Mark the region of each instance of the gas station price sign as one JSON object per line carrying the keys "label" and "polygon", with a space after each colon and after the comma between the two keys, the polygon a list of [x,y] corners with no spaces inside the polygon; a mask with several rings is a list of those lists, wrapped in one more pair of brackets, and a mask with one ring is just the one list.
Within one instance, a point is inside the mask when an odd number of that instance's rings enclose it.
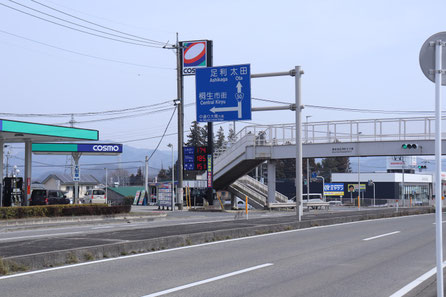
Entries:
{"label": "gas station price sign", "polygon": [[207,147],[183,147],[183,161],[184,159],[183,166],[184,170],[189,171],[202,171],[207,170]]}

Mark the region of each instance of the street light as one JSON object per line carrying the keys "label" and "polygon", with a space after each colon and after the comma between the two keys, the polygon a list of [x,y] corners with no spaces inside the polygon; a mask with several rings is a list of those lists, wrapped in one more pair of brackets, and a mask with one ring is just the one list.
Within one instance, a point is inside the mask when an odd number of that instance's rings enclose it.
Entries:
{"label": "street light", "polygon": [[[309,173],[310,169],[309,168],[310,164],[308,156],[307,159],[307,164],[306,173],[307,183],[306,187],[307,193],[307,203],[309,199],[309,195],[310,189],[309,191],[310,185],[310,180]],[[305,135],[306,133],[305,139],[306,139],[305,143],[308,143],[308,119],[313,116],[310,115],[308,116],[306,116],[306,126]]]}
{"label": "street light", "polygon": [[[360,162],[359,149],[358,151],[358,209],[360,209],[360,197],[361,195],[360,196],[361,191],[360,184]],[[358,132],[357,139],[358,137],[358,148],[359,146],[359,138],[362,133],[363,132]]]}
{"label": "street light", "polygon": [[174,211],[174,178],[174,149],[172,144],[170,142],[167,146],[171,148],[172,150],[172,178],[171,195],[172,193],[171,202],[171,210]]}

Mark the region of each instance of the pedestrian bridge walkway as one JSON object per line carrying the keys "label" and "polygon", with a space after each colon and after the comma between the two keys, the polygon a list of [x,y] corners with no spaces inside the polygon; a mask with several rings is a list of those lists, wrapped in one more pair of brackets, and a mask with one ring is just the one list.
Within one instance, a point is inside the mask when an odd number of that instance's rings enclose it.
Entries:
{"label": "pedestrian bridge walkway", "polygon": [[[303,158],[347,157],[413,155],[434,155],[435,117],[410,117],[408,118],[394,118],[334,121],[303,123],[301,134],[303,146],[302,150]],[[235,135],[234,139],[229,140],[226,147],[214,153],[214,188],[219,189],[224,189],[264,161],[291,158],[296,158],[295,134],[296,124],[266,125],[258,125],[246,126]],[[402,143],[418,144],[416,149],[402,149]],[[443,140],[443,154],[446,154],[446,142]],[[442,121],[442,126],[446,125],[446,116]]]}

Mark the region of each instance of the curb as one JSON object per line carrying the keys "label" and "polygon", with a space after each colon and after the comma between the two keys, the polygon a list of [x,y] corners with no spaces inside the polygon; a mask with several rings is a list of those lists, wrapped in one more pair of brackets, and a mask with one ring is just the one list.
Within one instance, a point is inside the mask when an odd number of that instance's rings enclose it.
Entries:
{"label": "curb", "polygon": [[125,221],[129,221],[152,220],[159,218],[163,218],[167,216],[167,213],[158,212],[156,213],[134,214],[118,215],[96,216],[85,216],[63,217],[55,217],[19,219],[5,220],[0,220],[0,227],[5,229],[12,228],[16,229],[22,227],[27,229],[38,228],[44,225],[55,225],[59,226],[68,224],[73,223],[78,223],[83,224],[99,222],[107,222],[111,223]]}
{"label": "curb", "polygon": [[4,258],[3,263],[10,267],[17,267],[26,268],[26,270],[34,270],[58,266],[127,255],[180,247],[210,242],[244,237],[291,230],[308,228],[318,226],[322,226],[366,220],[432,213],[434,209],[416,209],[414,210],[406,210],[396,213],[382,213],[362,214],[354,216],[342,217],[287,223],[221,230],[163,237],[150,239],[107,244],[96,246],[72,249]]}

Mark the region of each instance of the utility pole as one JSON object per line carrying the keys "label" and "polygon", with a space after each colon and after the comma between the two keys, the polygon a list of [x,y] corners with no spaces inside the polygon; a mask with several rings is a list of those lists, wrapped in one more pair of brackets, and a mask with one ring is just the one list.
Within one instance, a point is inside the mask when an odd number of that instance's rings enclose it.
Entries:
{"label": "utility pole", "polygon": [[183,209],[183,146],[184,114],[183,108],[184,98],[183,80],[182,69],[182,49],[178,40],[178,32],[176,35],[176,43],[177,65],[177,97],[178,119],[178,174],[177,195],[178,209],[181,210]]}

